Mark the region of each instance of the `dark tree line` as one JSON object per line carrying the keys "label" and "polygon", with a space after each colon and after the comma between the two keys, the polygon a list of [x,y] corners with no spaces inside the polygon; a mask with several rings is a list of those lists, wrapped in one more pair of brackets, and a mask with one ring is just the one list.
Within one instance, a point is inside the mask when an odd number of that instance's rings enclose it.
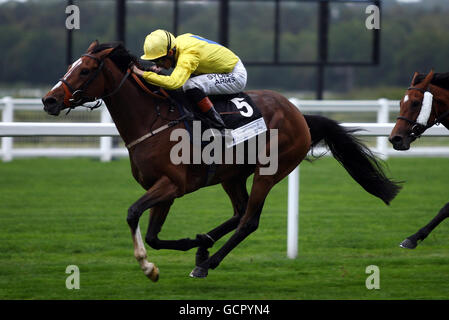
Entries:
{"label": "dark tree line", "polygon": [[[432,68],[440,72],[449,71],[449,7],[438,0],[431,5],[401,5],[391,2],[385,6],[382,14],[381,37],[381,64],[376,67],[342,68],[329,68],[326,73],[326,89],[345,91],[353,87],[402,86],[407,85],[414,71],[426,72]],[[65,9],[66,1],[47,0],[0,4],[0,84],[50,85],[66,71],[65,58]],[[230,46],[244,61],[270,61],[273,57],[273,44],[274,4],[269,2],[240,1],[231,3]],[[296,3],[291,1],[281,4],[281,19],[280,60],[285,61],[315,61],[317,56],[317,3]],[[370,60],[371,32],[365,28],[365,5],[353,5],[331,4],[331,23],[329,33],[329,60],[356,60]],[[74,1],[79,5],[81,16],[80,30],[74,30],[74,57],[79,56],[94,39],[103,42],[115,40],[114,1]],[[141,55],[143,42],[146,34],[157,28],[173,29],[172,2],[148,2],[144,3],[130,2],[127,8],[127,46],[134,55]],[[316,70],[310,67],[250,67],[248,87],[253,88],[268,88],[290,90],[314,90]],[[218,1],[204,1],[200,3],[181,3],[180,12],[181,19],[179,33],[192,32],[214,40],[218,39]]]}

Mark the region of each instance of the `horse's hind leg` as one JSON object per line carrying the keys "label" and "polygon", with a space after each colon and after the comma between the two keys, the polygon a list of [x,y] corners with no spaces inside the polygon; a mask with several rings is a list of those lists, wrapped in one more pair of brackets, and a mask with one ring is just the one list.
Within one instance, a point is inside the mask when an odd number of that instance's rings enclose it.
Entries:
{"label": "horse's hind leg", "polygon": [[435,228],[445,219],[449,217],[449,203],[447,203],[439,212],[426,226],[422,228],[416,233],[404,240],[400,245],[402,248],[415,249],[418,244],[418,240],[422,241],[429,235],[431,231]]}
{"label": "horse's hind leg", "polygon": [[207,276],[209,268],[215,269],[228,253],[247,237],[250,234],[258,228],[260,216],[266,196],[274,184],[273,176],[262,176],[256,173],[254,177],[254,181],[245,214],[242,217],[236,231],[220,249],[211,257],[202,263],[193,270],[190,275],[192,277],[203,278]]}
{"label": "horse's hind leg", "polygon": [[139,263],[146,276],[153,281],[157,281],[159,276],[159,269],[152,263],[147,261],[147,254],[142,239],[138,222],[143,212],[148,209],[161,202],[173,200],[176,196],[177,188],[167,177],[162,177],[138,200],[129,208],[128,212],[127,221],[130,227],[134,245],[134,254],[136,259]]}
{"label": "horse's hind leg", "polygon": [[206,240],[205,245],[200,245],[196,254],[196,267],[209,258],[209,254],[208,249],[217,241],[225,235],[237,228],[241,218],[245,213],[248,201],[248,193],[246,187],[246,178],[244,179],[232,180],[223,182],[222,185],[224,189],[230,198],[234,209],[234,215],[229,219],[217,227],[203,235],[197,235],[202,237]]}
{"label": "horse's hind leg", "polygon": [[220,249],[211,257],[195,267],[195,269],[189,274],[193,277],[203,278],[207,276],[209,268],[215,269],[232,249],[234,248],[248,236],[258,228],[260,217],[266,197],[273,186],[290,173],[305,157],[310,147],[310,136],[304,119],[302,122],[297,122],[295,128],[297,134],[292,134],[285,138],[286,135],[280,138],[278,146],[279,146],[278,162],[277,171],[271,175],[265,175],[261,174],[261,166],[256,167],[254,175],[253,183],[246,210],[239,223],[236,231]]}

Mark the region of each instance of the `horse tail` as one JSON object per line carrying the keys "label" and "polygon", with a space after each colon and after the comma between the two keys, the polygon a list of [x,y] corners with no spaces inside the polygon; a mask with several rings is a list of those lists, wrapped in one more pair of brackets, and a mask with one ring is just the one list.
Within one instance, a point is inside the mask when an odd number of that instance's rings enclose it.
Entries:
{"label": "horse tail", "polygon": [[310,130],[312,142],[312,148],[322,141],[326,144],[334,157],[346,170],[352,177],[357,182],[368,192],[381,199],[388,205],[394,198],[402,188],[399,183],[393,181],[386,177],[382,161],[375,156],[372,151],[354,136],[353,133],[361,129],[349,130],[340,125],[335,121],[322,116],[314,115],[304,115]]}

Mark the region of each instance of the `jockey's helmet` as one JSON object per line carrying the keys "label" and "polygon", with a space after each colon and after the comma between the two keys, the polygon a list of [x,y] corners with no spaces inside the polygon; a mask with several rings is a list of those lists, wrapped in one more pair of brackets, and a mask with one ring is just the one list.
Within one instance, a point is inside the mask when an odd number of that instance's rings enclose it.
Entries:
{"label": "jockey's helmet", "polygon": [[146,60],[154,60],[162,57],[167,55],[171,49],[175,46],[175,38],[172,33],[164,30],[158,29],[147,35],[144,44],[144,52],[145,54],[141,56],[141,59]]}

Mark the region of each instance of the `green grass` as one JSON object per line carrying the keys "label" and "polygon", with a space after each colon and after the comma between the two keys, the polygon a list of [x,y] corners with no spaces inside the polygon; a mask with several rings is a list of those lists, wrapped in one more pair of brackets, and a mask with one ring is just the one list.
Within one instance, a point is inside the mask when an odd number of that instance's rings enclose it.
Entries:
{"label": "green grass", "polygon": [[[161,271],[159,283],[151,283],[143,274],[134,258],[132,241],[126,221],[127,208],[144,193],[131,176],[128,159],[104,163],[88,159],[26,159],[0,164],[0,299],[449,299],[449,222],[445,221],[415,250],[400,249],[397,244],[428,222],[448,200],[449,159],[418,158],[390,159],[387,163],[394,179],[408,181],[390,207],[363,191],[331,157],[310,163],[302,163],[301,171],[299,257],[293,260],[286,258],[287,200],[287,179],[276,185],[266,200],[259,229],[232,251],[217,269],[210,271],[207,279],[192,279],[187,276],[194,266],[194,251],[183,252],[148,249],[149,260],[157,264]],[[231,203],[220,186],[212,186],[176,200],[160,235],[161,239],[178,239],[209,231],[232,214]],[[366,290],[365,267],[376,264],[380,269],[380,290]],[[66,267],[73,264],[80,268],[80,290],[69,290],[65,288]],[[148,212],[141,219],[142,233],[146,231]],[[225,242],[226,237],[216,244],[212,252]]]}

